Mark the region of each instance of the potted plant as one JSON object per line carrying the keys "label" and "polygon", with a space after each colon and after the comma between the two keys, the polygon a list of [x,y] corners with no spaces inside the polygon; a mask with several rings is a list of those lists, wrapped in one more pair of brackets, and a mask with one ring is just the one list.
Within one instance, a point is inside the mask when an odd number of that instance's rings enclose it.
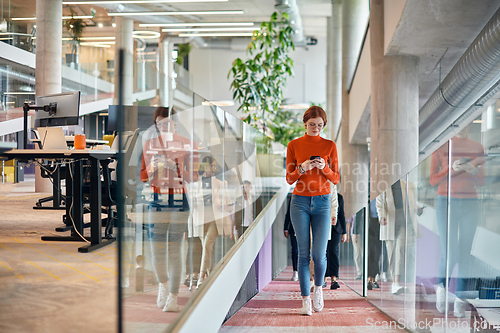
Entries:
{"label": "potted plant", "polygon": [[283,92],[288,77],[292,75],[293,60],[289,56],[289,52],[295,49],[292,39],[293,31],[288,14],[274,12],[271,16],[270,21],[262,23],[259,30],[254,31],[251,41],[246,49],[251,57],[245,61],[237,57],[227,77],[233,76],[233,80],[229,88],[233,91],[233,97],[240,105],[238,109],[248,114],[243,120],[257,128],[261,127],[265,134],[267,116],[277,113],[283,100]]}
{"label": "potted plant", "polygon": [[83,31],[86,26],[83,20],[84,19],[74,18],[75,14],[71,9],[71,18],[65,21],[64,25],[70,34],[72,39],[71,41],[72,45],[70,54],[66,54],[66,63],[78,63],[78,50]]}
{"label": "potted plant", "polygon": [[295,49],[292,39],[293,31],[288,14],[274,12],[269,21],[261,23],[259,30],[254,31],[251,41],[247,48],[247,53],[251,56],[246,60],[236,59],[228,74],[228,78],[232,76],[232,81],[230,87],[233,93],[233,97],[240,105],[238,109],[243,111],[247,115],[243,120],[263,132],[265,136],[258,144],[257,155],[262,176],[281,176],[283,168],[281,163],[283,156],[271,153],[271,142],[275,136],[273,131],[279,127],[272,124],[282,118],[280,107],[283,101],[283,91],[286,85],[287,78],[292,75],[293,60],[289,56],[289,52]]}

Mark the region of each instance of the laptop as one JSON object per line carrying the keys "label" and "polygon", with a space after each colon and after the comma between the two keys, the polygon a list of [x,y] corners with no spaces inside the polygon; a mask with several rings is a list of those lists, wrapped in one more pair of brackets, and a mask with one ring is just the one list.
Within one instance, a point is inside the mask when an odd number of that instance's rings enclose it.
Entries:
{"label": "laptop", "polygon": [[41,127],[37,129],[43,150],[52,149],[62,149],[67,150],[68,148],[62,127]]}

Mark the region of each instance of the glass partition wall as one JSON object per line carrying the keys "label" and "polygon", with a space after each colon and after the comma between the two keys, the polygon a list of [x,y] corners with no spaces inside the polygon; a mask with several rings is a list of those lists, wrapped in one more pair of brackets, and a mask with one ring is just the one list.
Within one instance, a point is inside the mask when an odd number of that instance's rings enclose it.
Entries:
{"label": "glass partition wall", "polygon": [[[118,208],[123,212],[121,242],[121,289],[122,327],[125,332],[141,332],[145,330],[165,331],[181,314],[188,313],[195,297],[223,263],[225,254],[238,242],[246,237],[246,231],[272,195],[262,195],[276,191],[262,175],[269,174],[271,160],[262,158],[263,151],[257,149],[259,143],[267,140],[261,133],[178,83],[169,89],[171,108],[163,110],[154,105],[135,109],[136,114],[124,114],[123,130],[118,134],[122,137],[121,156],[119,161],[124,167],[118,178],[122,188],[121,203]],[[278,176],[284,176],[282,155],[273,166],[279,170]],[[266,147],[266,155],[272,155],[272,148]],[[257,281],[253,281],[251,289],[256,289]]]}
{"label": "glass partition wall", "polygon": [[[384,325],[394,328],[398,325],[413,332],[445,332],[468,331],[472,329],[494,329],[499,327],[498,317],[494,315],[500,307],[500,247],[500,228],[498,223],[500,191],[500,166],[499,141],[500,125],[497,102],[489,107],[470,124],[456,132],[454,136],[407,174],[368,204],[369,213],[366,230],[368,234],[367,261],[367,299],[392,318]],[[353,263],[356,251],[348,252],[352,245],[343,244],[342,260],[343,266],[341,279],[360,294],[360,283],[351,279],[354,275]]]}

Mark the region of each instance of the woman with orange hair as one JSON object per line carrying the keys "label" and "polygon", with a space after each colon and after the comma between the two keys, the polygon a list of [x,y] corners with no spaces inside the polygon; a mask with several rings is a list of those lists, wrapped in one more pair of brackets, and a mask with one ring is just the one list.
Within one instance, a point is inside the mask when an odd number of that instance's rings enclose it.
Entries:
{"label": "woman with orange hair", "polygon": [[[321,311],[324,307],[322,286],[327,264],[326,251],[332,221],[331,214],[330,183],[337,184],[339,180],[338,162],[336,145],[333,141],[322,138],[320,133],[327,123],[326,112],[318,106],[312,106],[304,113],[303,120],[306,131],[305,135],[290,142],[287,148],[286,179],[290,185],[296,183],[292,196],[290,211],[294,230],[296,234],[298,246],[298,271],[301,294],[303,298],[302,308],[299,314],[306,315],[312,315],[312,309],[317,312]],[[309,265],[311,257],[311,230],[312,232],[312,255],[314,263],[314,282],[313,301],[311,306],[309,279]]]}

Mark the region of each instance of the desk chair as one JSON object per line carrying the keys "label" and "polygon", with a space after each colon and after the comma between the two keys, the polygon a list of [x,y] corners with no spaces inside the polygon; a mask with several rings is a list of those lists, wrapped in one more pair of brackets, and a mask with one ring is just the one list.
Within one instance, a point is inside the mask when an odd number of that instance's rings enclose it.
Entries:
{"label": "desk chair", "polygon": [[[66,198],[61,192],[61,179],[65,177],[66,167],[62,165],[50,165],[48,164],[41,168],[41,174],[42,178],[51,178],[53,185],[53,195],[39,199],[35,204],[34,209],[65,209],[64,205],[65,205]],[[35,138],[39,140],[38,145],[39,149],[44,149],[43,141],[42,141],[40,133],[38,130],[32,129],[32,132]],[[50,201],[54,202],[53,203],[52,207],[48,206],[42,206],[42,204]],[[57,128],[61,130],[60,133],[62,133],[62,128]],[[44,132],[43,138],[47,132]],[[56,134],[56,140],[59,135]],[[50,147],[51,143],[47,145]],[[46,146],[45,149],[49,149]]]}
{"label": "desk chair", "polygon": [[[112,229],[116,222],[116,217],[114,213],[114,206],[115,208],[118,194],[117,192],[116,169],[117,161],[110,161],[101,161],[103,178],[102,195],[102,206],[105,207],[108,216],[101,221],[106,226],[105,233],[105,237],[112,237]],[[136,146],[138,134],[137,128],[135,131],[128,131],[123,134],[123,162],[125,166],[125,170],[124,171],[125,177],[130,178],[129,175],[136,175],[136,171],[137,167],[131,164],[131,157]],[[136,191],[136,186],[127,179],[127,180],[122,188],[123,192],[122,194],[125,198],[125,204],[134,204],[137,196]],[[119,138],[115,137],[111,150],[119,150],[118,144]],[[135,182],[137,179],[131,179]]]}

